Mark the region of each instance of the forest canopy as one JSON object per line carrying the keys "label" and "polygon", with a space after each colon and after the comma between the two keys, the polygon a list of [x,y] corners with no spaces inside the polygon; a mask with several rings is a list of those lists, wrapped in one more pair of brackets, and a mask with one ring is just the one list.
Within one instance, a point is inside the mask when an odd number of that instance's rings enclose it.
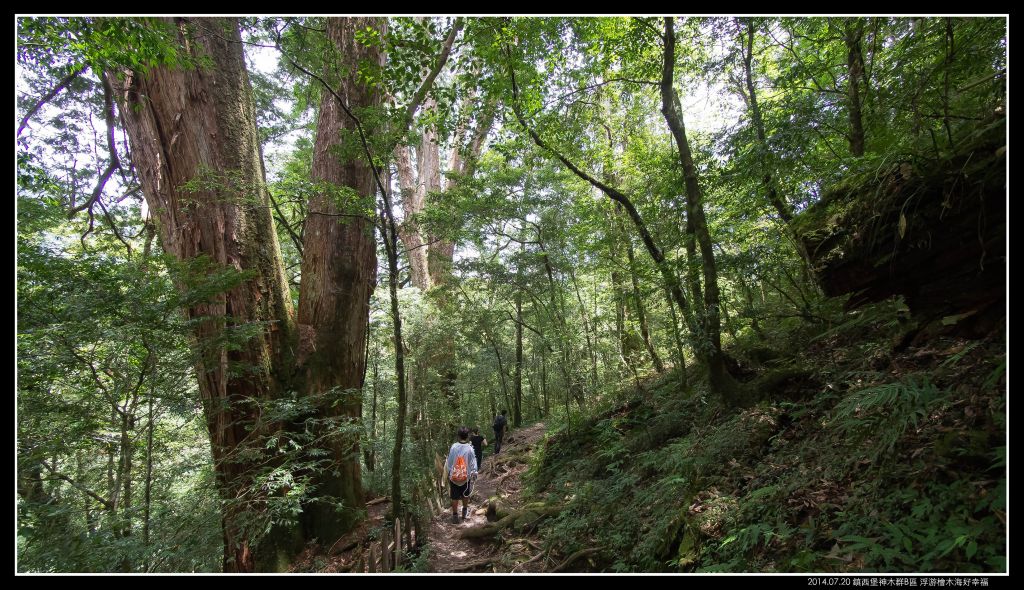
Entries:
{"label": "forest canopy", "polygon": [[[836,17],[287,17],[16,17],[16,480],[18,572],[284,572],[376,569],[440,571],[429,530],[449,491],[437,474],[460,425],[491,433],[494,417],[506,409],[512,434],[542,423],[522,458],[523,501],[504,526],[536,538],[544,558],[479,562],[493,571],[655,571],[1006,572],[1007,17]],[[611,507],[637,503],[639,517],[626,523]],[[508,542],[492,523],[485,542]],[[652,491],[634,500],[637,479]]]}

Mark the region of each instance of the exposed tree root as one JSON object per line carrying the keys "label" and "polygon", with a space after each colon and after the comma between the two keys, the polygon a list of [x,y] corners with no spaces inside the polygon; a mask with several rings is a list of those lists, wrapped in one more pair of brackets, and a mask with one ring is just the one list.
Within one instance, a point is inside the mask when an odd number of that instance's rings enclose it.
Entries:
{"label": "exposed tree root", "polygon": [[583,557],[585,557],[598,552],[600,548],[596,547],[579,550],[570,556],[560,564],[550,571],[551,573],[563,571],[569,567],[573,563]]}
{"label": "exposed tree root", "polygon": [[[459,532],[458,537],[464,539],[482,539],[492,537],[506,528],[512,528],[517,531],[524,532],[533,529],[539,521],[548,516],[558,514],[561,510],[561,506],[548,506],[532,504],[516,511],[505,513],[495,506],[495,517],[497,521],[483,526],[464,529]],[[488,517],[490,518],[490,506]]]}

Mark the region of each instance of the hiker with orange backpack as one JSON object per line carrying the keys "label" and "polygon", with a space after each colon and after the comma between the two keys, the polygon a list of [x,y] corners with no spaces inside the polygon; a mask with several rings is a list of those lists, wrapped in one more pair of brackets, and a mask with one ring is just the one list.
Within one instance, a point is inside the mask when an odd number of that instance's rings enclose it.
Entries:
{"label": "hiker with orange backpack", "polygon": [[458,514],[458,502],[462,500],[462,520],[466,519],[468,511],[468,499],[472,491],[471,482],[477,475],[478,468],[473,447],[469,442],[470,430],[462,425],[458,430],[458,441],[452,445],[444,468],[450,484],[450,496],[452,503],[452,523],[457,525],[460,521]]}

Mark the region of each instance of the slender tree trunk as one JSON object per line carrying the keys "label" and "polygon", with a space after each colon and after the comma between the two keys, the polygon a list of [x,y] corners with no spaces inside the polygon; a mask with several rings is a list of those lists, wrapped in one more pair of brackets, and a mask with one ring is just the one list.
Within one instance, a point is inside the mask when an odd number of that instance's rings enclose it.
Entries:
{"label": "slender tree trunk", "polygon": [[364,450],[364,460],[367,466],[367,470],[371,472],[375,471],[375,462],[376,454],[375,447],[377,439],[377,413],[378,399],[379,377],[379,364],[378,359],[375,355],[373,362],[373,373],[371,421],[371,425],[369,435],[369,442],[373,445]]}
{"label": "slender tree trunk", "polygon": [[734,340],[737,338],[737,334],[736,327],[728,311],[728,304],[727,306],[728,297],[723,296],[721,302],[721,308],[725,327]]}
{"label": "slender tree trunk", "polygon": [[389,290],[394,332],[394,345],[396,353],[396,366],[398,406],[395,429],[395,442],[392,458],[392,518],[397,521],[404,512],[401,491],[401,463],[407,408],[407,395],[404,383],[405,379],[404,350],[402,335],[402,326],[397,293],[398,274],[397,231],[390,213],[390,202],[387,201],[381,216],[386,240],[389,270]]}
{"label": "slender tree trunk", "polygon": [[550,413],[549,400],[547,384],[546,362],[547,354],[541,354],[541,386],[543,397],[543,404],[544,418],[547,419]]}
{"label": "slender tree trunk", "polygon": [[507,384],[506,383],[506,376],[503,365],[501,354],[496,341],[492,337],[488,336],[491,341],[492,347],[495,353],[498,365],[498,371],[500,378],[503,393],[506,407],[511,406],[510,402]]}
{"label": "slender tree trunk", "polygon": [[742,388],[727,371],[721,347],[719,308],[719,287],[713,249],[703,206],[703,197],[683,123],[679,99],[672,84],[675,61],[675,41],[673,17],[666,17],[664,60],[663,74],[661,83],[662,111],[676,142],[684,175],[687,199],[687,222],[691,223],[696,240],[700,247],[704,281],[703,332],[700,345],[707,360],[711,385],[730,405],[738,405],[744,401]]}
{"label": "slender tree trunk", "polygon": [[152,493],[153,457],[153,449],[154,419],[154,400],[152,390],[147,403],[147,416],[148,420],[147,429],[146,456],[146,469],[144,489],[143,543],[146,550],[145,570],[150,572],[151,558],[151,553],[149,552],[150,540]]}
{"label": "slender tree trunk", "polygon": [[616,314],[615,325],[616,344],[618,356],[622,363],[619,375],[623,376],[622,369],[635,374],[635,368],[631,366],[631,353],[627,338],[626,325],[626,302],[625,287],[620,273],[618,269],[619,259],[619,244],[622,239],[629,240],[624,230],[621,218],[622,212],[622,206],[612,201],[612,223],[610,223],[610,229],[613,234],[610,249],[613,267],[611,275]]}
{"label": "slender tree trunk", "polygon": [[[953,140],[950,122],[950,94],[951,90],[950,73],[955,51],[955,40],[953,19],[950,17],[945,17],[945,36],[944,40],[945,60],[943,67],[943,120],[944,128],[947,134],[947,139],[950,148],[953,146]],[[861,23],[861,32],[864,26]]]}
{"label": "slender tree trunk", "polygon": [[847,88],[848,114],[850,129],[848,138],[851,154],[856,157],[864,156],[865,146],[865,136],[862,120],[862,106],[860,94],[860,89],[864,76],[864,67],[862,51],[862,41],[864,29],[864,22],[858,18],[849,18],[844,23],[844,39],[846,44],[848,56],[847,64],[849,78]]}
{"label": "slender tree trunk", "polygon": [[489,402],[490,412],[490,416],[496,416],[498,412],[496,401],[493,389],[489,385],[487,388]]}
{"label": "slender tree trunk", "polygon": [[522,426],[522,413],[521,409],[522,401],[522,382],[523,348],[522,307],[521,291],[517,291],[515,299],[516,311],[516,348],[514,396],[513,423],[516,428]]}
{"label": "slender tree trunk", "polygon": [[[293,331],[291,303],[263,177],[251,91],[245,67],[237,21],[233,18],[187,19],[162,19],[167,25],[176,28],[185,51],[212,61],[212,66],[178,70],[160,66],[145,72],[105,72],[106,80],[119,91],[117,97],[146,199],[158,227],[163,250],[184,262],[205,256],[212,265],[208,273],[229,269],[251,273],[244,282],[187,308],[186,316],[192,323],[200,394],[203,401],[219,490],[223,501],[224,571],[250,571],[283,567],[283,560],[302,547],[285,527],[279,527],[254,550],[260,532],[245,526],[267,507],[259,502],[244,505],[236,501],[251,487],[259,460],[241,459],[241,448],[251,442],[262,449],[258,436],[277,426],[263,424],[254,432],[259,417],[257,402],[275,397],[290,377],[290,345]],[[268,327],[251,338],[225,346],[225,339],[239,340],[235,333],[257,323]]]}
{"label": "slender tree trunk", "polygon": [[563,343],[561,349],[562,355],[561,362],[558,366],[563,377],[564,385],[581,406],[584,404],[583,395],[573,377],[575,372],[574,365],[569,354],[569,347],[563,344],[567,341],[568,329],[567,322],[565,318],[565,306],[564,297],[557,287],[554,277],[554,270],[539,229],[537,235],[537,242],[540,250],[541,258],[548,281],[551,309],[556,328],[556,335]]}
{"label": "slender tree trunk", "polygon": [[593,342],[592,335],[596,338],[596,332],[593,328],[586,306],[582,299],[579,288],[575,272],[570,265],[569,271],[570,279],[572,280],[575,294],[580,307],[581,317],[583,323],[587,346],[587,355],[590,362],[592,386],[595,391],[597,389],[599,382],[597,371],[596,355]]}
{"label": "slender tree trunk", "polygon": [[[618,356],[625,362],[627,349],[625,323],[625,306],[623,290],[624,288],[622,279],[618,270],[612,270],[611,277],[615,307],[615,339]],[[617,259],[616,254],[613,247],[613,265]],[[622,367],[623,370],[628,367]]]}
{"label": "slender tree trunk", "polygon": [[812,266],[809,254],[803,241],[796,235],[791,225],[793,214],[791,206],[779,194],[777,181],[774,175],[774,158],[767,141],[765,128],[754,82],[752,64],[755,29],[753,21],[747,19],[747,37],[743,52],[745,79],[748,97],[747,102],[761,152],[760,160],[763,176],[762,185],[766,193],[767,198],[789,230],[793,242],[803,262],[803,272],[806,280],[811,281]]}
{"label": "slender tree trunk", "polygon": [[689,305],[680,286],[678,277],[666,260],[662,251],[655,241],[639,213],[631,201],[625,194],[588,174],[563,155],[550,147],[526,122],[518,102],[518,89],[514,69],[510,69],[510,75],[513,97],[512,110],[520,124],[537,146],[549,151],[576,175],[604,193],[611,199],[622,205],[627,212],[672,296],[688,317]]}
{"label": "slender tree trunk", "polygon": [[682,338],[679,329],[679,323],[675,309],[675,305],[669,292],[665,289],[666,302],[669,308],[673,335],[676,349],[677,359],[677,363],[680,377],[680,381],[683,386],[687,385],[688,379]]}
{"label": "slender tree trunk", "polygon": [[768,162],[769,150],[766,137],[765,128],[753,78],[752,65],[755,28],[752,20],[747,20],[747,39],[743,51],[745,82],[747,93],[747,102],[762,155],[760,159],[763,173],[763,185],[766,191],[768,201],[775,209],[781,219],[788,224],[793,216],[791,207],[782,199],[778,193],[771,167]]}
{"label": "slender tree trunk", "polygon": [[749,285],[743,277],[743,272],[737,274],[742,289],[744,293],[746,305],[746,313],[751,317],[751,326],[755,333],[761,341],[767,340],[759,324],[753,305],[753,295],[749,286]]}
{"label": "slender tree trunk", "polygon": [[[120,501],[120,514],[113,515],[119,520],[117,535],[124,539],[132,535],[132,521],[131,514],[133,498],[132,473],[134,449],[131,433],[134,427],[135,418],[134,411],[135,405],[134,401],[130,404],[126,402],[124,411],[121,415],[122,421],[121,427],[119,473],[118,478],[123,484],[123,495]],[[121,572],[130,572],[132,568],[131,560],[123,556],[120,565]]]}
{"label": "slender tree trunk", "polygon": [[661,359],[658,355],[651,339],[646,315],[643,304],[642,296],[640,291],[635,258],[632,243],[630,243],[627,250],[633,291],[633,296],[637,312],[637,316],[643,340],[651,359],[657,373],[663,373],[665,369]]}

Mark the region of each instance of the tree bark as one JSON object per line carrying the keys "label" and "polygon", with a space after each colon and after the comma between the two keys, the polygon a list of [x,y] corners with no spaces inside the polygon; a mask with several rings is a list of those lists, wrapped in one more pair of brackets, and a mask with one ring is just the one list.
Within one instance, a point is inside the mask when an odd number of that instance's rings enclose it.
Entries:
{"label": "tree bark", "polygon": [[719,291],[716,267],[712,245],[703,206],[703,197],[685,130],[678,96],[673,86],[673,73],[675,62],[675,39],[673,17],[666,17],[663,73],[661,82],[662,112],[669,126],[678,148],[686,186],[687,223],[692,223],[692,230],[700,247],[704,281],[704,306],[702,310],[702,333],[699,339],[705,342],[698,342],[708,365],[711,385],[730,406],[741,404],[742,391],[738,384],[727,371],[721,347],[719,308]]}
{"label": "tree bark", "polygon": [[864,67],[862,51],[862,41],[864,30],[863,21],[858,18],[851,18],[844,21],[844,38],[847,49],[848,57],[847,61],[849,78],[847,88],[848,114],[850,129],[848,139],[851,154],[856,157],[864,156],[865,146],[865,136],[862,120],[862,104],[860,96],[860,89],[864,76]]}
{"label": "tree bark", "polygon": [[636,261],[631,241],[627,248],[633,292],[633,296],[637,312],[637,317],[640,327],[642,339],[652,360],[656,372],[660,374],[665,371],[664,365],[657,353],[652,341],[645,312],[636,269]]}
{"label": "tree bark", "polygon": [[416,223],[415,216],[424,209],[425,185],[418,183],[410,155],[410,148],[406,146],[397,146],[394,152],[399,181],[404,219],[398,230],[410,264],[410,273],[412,284],[424,292],[431,287],[428,267],[428,257],[429,247]]}
{"label": "tree bark", "polygon": [[[167,18],[164,22],[177,29],[182,48],[194,56],[207,56],[213,66],[188,69],[155,68],[145,72],[105,73],[109,82],[120,89],[117,99],[147,203],[158,225],[162,249],[183,262],[205,257],[213,265],[207,272],[229,269],[247,273],[247,279],[207,300],[193,303],[186,310],[187,319],[193,322],[193,343],[198,353],[196,366],[220,494],[226,502],[223,511],[224,571],[249,571],[270,566],[278,549],[273,542],[261,542],[258,555],[253,547],[257,532],[244,529],[245,514],[255,508],[234,502],[252,484],[258,461],[238,458],[238,452],[262,433],[251,431],[258,419],[257,402],[275,397],[289,377],[292,309],[262,171],[252,98],[236,18],[216,18],[191,21]],[[228,347],[223,343],[245,326],[266,325],[257,335]]]}
{"label": "tree bark", "polygon": [[809,254],[803,241],[796,236],[791,226],[793,215],[792,207],[779,194],[777,180],[774,175],[773,157],[767,141],[765,128],[754,82],[752,65],[755,28],[752,20],[747,20],[747,37],[743,52],[745,79],[747,90],[747,102],[761,152],[760,161],[763,176],[762,183],[768,201],[774,207],[780,218],[786,225],[797,251],[803,262],[803,273],[806,280],[810,281],[813,272]]}
{"label": "tree bark", "polygon": [[[335,153],[344,136],[357,131],[357,122],[343,110],[338,98],[345,101],[349,112],[381,105],[381,93],[364,85],[355,76],[345,75],[336,84],[334,92],[322,93],[311,173],[312,178],[337,188],[326,194],[318,194],[310,198],[303,243],[302,282],[298,313],[299,344],[298,366],[304,377],[303,392],[315,400],[320,417],[344,422],[358,420],[361,413],[361,392],[365,360],[364,349],[370,298],[376,282],[376,251],[372,219],[364,212],[375,208],[376,180],[374,170],[363,155],[343,160]],[[364,501],[361,482],[358,434],[339,434],[337,424],[324,426],[321,435],[334,465],[316,475],[319,500],[304,508],[306,535],[330,543],[355,526]],[[379,46],[363,45],[356,40],[356,32],[369,28],[384,34],[385,21],[381,18],[330,18],[327,24],[327,36],[338,53],[344,70],[355,71],[361,61],[383,64],[383,54]]]}
{"label": "tree bark", "polygon": [[522,311],[522,304],[521,291],[517,291],[515,299],[516,311],[516,346],[515,369],[513,424],[516,428],[520,427],[522,423],[522,413],[521,409],[522,401],[522,386],[523,344]]}

